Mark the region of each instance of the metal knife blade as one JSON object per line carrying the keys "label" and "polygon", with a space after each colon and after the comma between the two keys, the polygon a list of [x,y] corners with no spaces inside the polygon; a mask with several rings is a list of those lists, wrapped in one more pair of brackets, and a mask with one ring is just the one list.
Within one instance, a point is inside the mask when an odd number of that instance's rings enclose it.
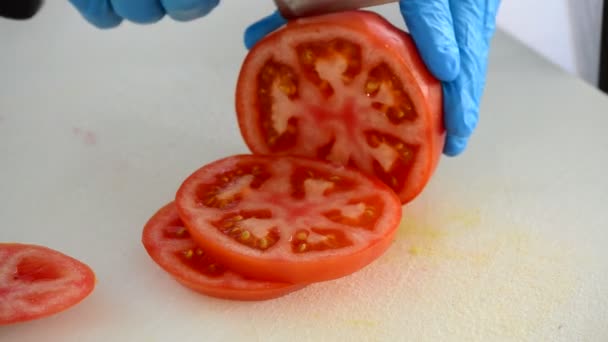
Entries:
{"label": "metal knife blade", "polygon": [[318,15],[335,12],[357,9],[390,3],[399,1],[397,0],[273,0],[282,16],[287,19],[292,19],[302,17]]}

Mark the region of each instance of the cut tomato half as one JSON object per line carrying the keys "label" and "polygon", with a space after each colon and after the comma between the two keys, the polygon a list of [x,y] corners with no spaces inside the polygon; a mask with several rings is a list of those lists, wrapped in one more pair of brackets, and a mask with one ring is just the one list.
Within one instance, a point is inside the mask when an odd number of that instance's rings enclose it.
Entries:
{"label": "cut tomato half", "polygon": [[92,292],[95,286],[95,275],[91,268],[78,260],[54,250],[42,246],[26,244],[8,243],[0,243],[0,324],[8,324],[32,320],[48,316],[65,310],[79,303]]}
{"label": "cut tomato half", "polygon": [[179,215],[173,202],[164,206],[153,215],[145,225],[142,236],[142,242],[149,256],[163,269],[171,275],[181,284],[193,290],[212,297],[239,300],[263,300],[277,298],[304,287],[304,284],[295,284],[257,280],[243,276],[230,270],[210,256],[192,240]]}
{"label": "cut tomato half", "polygon": [[436,168],[445,141],[441,83],[431,75],[421,59],[411,37],[375,13],[363,11],[352,11],[294,20],[267,36],[251,49],[242,65],[236,90],[236,107],[241,133],[250,150],[255,154],[296,155],[326,160],[355,167],[380,179],[397,193],[403,203],[409,202],[421,192]]}
{"label": "cut tomato half", "polygon": [[356,170],[337,164],[300,157],[287,156],[237,155],[218,160],[197,170],[185,180],[176,195],[176,206],[193,239],[206,251],[231,269],[255,278],[296,283],[309,283],[342,277],[359,270],[383,254],[390,245],[401,218],[401,204],[395,193],[383,183]]}

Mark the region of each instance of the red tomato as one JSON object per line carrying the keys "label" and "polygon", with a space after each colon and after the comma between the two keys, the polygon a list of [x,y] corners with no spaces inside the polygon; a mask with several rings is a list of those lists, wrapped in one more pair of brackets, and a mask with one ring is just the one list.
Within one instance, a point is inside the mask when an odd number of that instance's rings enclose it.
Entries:
{"label": "red tomato", "polygon": [[163,269],[174,277],[178,282],[191,289],[209,296],[227,299],[244,300],[260,300],[276,298],[302,288],[305,286],[286,283],[255,280],[231,271],[207,255],[191,238],[179,216],[173,201],[160,209],[145,225],[142,236],[142,242],[149,256]]}
{"label": "red tomato", "polygon": [[236,108],[241,132],[250,150],[255,154],[296,155],[328,160],[356,167],[380,179],[396,192],[403,203],[410,201],[420,193],[436,168],[444,144],[445,132],[443,125],[442,90],[440,82],[431,75],[421,59],[410,36],[392,25],[377,14],[363,11],[353,11],[295,20],[261,40],[248,54],[242,66],[236,90]]}
{"label": "red tomato", "polygon": [[221,260],[229,268],[253,277],[293,283],[307,283],[332,279],[347,275],[360,269],[381,255],[389,247],[401,217],[401,204],[396,194],[379,180],[367,176],[357,170],[319,160],[287,156],[238,155],[222,159],[202,167],[185,180],[176,195],[177,208],[193,239],[211,255]]}
{"label": "red tomato", "polygon": [[76,259],[42,246],[11,243],[0,243],[0,324],[8,324],[31,320],[51,315],[67,309],[79,303],[93,291],[95,284],[95,276],[91,268]]}

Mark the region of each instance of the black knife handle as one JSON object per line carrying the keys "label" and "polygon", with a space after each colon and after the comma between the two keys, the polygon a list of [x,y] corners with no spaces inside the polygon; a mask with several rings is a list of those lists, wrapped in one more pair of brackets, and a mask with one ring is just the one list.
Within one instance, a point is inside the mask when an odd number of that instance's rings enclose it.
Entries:
{"label": "black knife handle", "polygon": [[608,0],[603,0],[603,10],[602,27],[600,47],[599,84],[598,84],[600,89],[608,95]]}
{"label": "black knife handle", "polygon": [[32,18],[40,9],[43,3],[43,0],[0,0],[0,17],[18,20],[24,20]]}

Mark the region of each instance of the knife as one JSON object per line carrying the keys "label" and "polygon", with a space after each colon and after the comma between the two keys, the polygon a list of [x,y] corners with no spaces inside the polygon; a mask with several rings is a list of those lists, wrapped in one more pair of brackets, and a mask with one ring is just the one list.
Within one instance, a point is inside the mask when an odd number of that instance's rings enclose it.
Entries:
{"label": "knife", "polygon": [[273,0],[282,16],[286,19],[294,19],[299,17],[303,17],[350,10],[368,7],[395,2],[399,0]]}

